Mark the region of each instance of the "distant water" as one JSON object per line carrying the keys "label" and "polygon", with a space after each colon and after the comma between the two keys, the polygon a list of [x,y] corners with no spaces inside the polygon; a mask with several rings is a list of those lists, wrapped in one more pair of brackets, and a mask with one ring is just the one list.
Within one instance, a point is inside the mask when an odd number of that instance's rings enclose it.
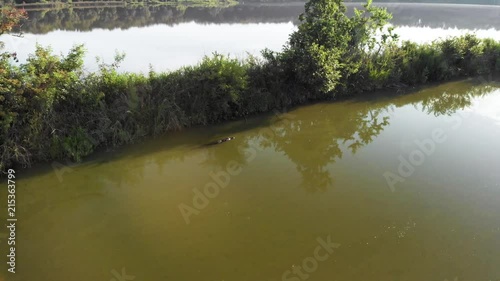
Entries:
{"label": "distant water", "polygon": [[[16,50],[22,62],[33,52],[36,44],[50,46],[58,53],[66,53],[74,44],[85,44],[88,52],[85,61],[86,68],[90,71],[97,70],[96,57],[103,58],[104,62],[111,63],[117,51],[126,53],[126,58],[121,67],[120,71],[147,72],[150,66],[159,71],[179,69],[179,66],[197,64],[203,56],[217,52],[244,59],[248,54],[259,55],[262,49],[280,50],[287,40],[289,35],[296,27],[298,15],[303,11],[303,2],[264,4],[247,3],[229,8],[188,8],[184,10],[167,7],[111,8],[65,10],[42,12],[34,11],[30,13],[30,20],[23,28],[27,33],[21,38],[3,35],[0,40],[6,41],[8,50]],[[445,4],[408,4],[382,3],[394,16],[392,23],[397,27],[396,31],[403,39],[418,42],[427,42],[440,38],[474,32],[480,37],[500,38],[500,6],[488,6]],[[360,5],[349,3],[349,9]]]}

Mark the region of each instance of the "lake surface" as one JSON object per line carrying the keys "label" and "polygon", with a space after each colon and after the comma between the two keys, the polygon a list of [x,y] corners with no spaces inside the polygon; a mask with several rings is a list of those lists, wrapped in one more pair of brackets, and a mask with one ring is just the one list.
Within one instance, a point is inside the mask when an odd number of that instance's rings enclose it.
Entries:
{"label": "lake surface", "polygon": [[[116,52],[125,53],[127,58],[121,65],[120,71],[147,72],[151,65],[156,71],[174,70],[186,65],[196,64],[205,56],[217,52],[244,59],[248,54],[257,55],[265,48],[278,51],[286,42],[290,33],[296,28],[298,15],[304,10],[304,2],[271,4],[244,4],[226,8],[202,8],[190,7],[186,8],[162,6],[158,7],[107,7],[91,9],[71,9],[47,11],[29,11],[30,20],[23,25],[24,38],[1,36],[10,50],[16,50],[21,61],[25,61],[29,54],[33,53],[37,43],[43,46],[51,46],[56,53],[67,53],[70,48],[77,44],[85,44],[87,51],[85,62],[86,69],[93,71],[97,69],[96,57],[100,57],[107,63],[112,63]],[[500,6],[486,5],[430,4],[416,4],[380,3],[376,5],[386,7],[394,16],[392,22],[402,39],[420,42],[427,42],[440,38],[474,32],[480,37],[490,37],[500,40]],[[347,6],[350,10],[361,5],[349,3]]]}
{"label": "lake surface", "polygon": [[[6,280],[68,281],[109,280],[240,280],[306,280],[295,277],[308,275],[307,280],[396,280],[419,281],[468,280],[487,281],[500,279],[500,150],[500,83],[466,80],[430,87],[405,95],[394,93],[372,94],[360,99],[310,105],[271,115],[210,127],[187,130],[94,156],[83,164],[56,163],[18,172],[17,273],[13,275],[0,272]],[[203,144],[228,135],[237,137],[234,141],[208,147]],[[1,197],[6,199],[6,189],[0,189]],[[0,208],[7,208],[3,199]],[[6,229],[1,234],[6,239]]]}
{"label": "lake surface", "polygon": [[[196,280],[255,281],[302,280],[487,281],[500,280],[500,83],[486,77],[431,86],[405,94],[395,91],[372,94],[352,100],[314,104],[260,117],[174,133],[137,144],[95,154],[83,163],[54,162],[17,172],[17,274],[0,271],[0,281],[139,281],[143,280],[190,281]],[[197,63],[202,57],[215,51],[243,58],[264,48],[279,50],[295,27],[304,3],[247,4],[226,8],[196,8],[150,7],[133,9],[121,7],[30,12],[31,21],[24,26],[25,38],[3,36],[8,48],[17,49],[21,60],[25,60],[36,44],[51,45],[56,52],[67,52],[72,45],[85,42],[88,53],[85,63],[88,70],[96,69],[95,55],[110,63],[116,50],[128,53],[120,71],[147,71],[150,64],[157,70],[167,70]],[[403,39],[426,42],[442,37],[474,31],[481,37],[500,38],[500,7],[492,6],[440,4],[390,4],[384,4],[395,16],[392,22]],[[7,228],[0,229],[0,253],[7,253]],[[236,136],[235,140],[216,146],[203,145],[226,136]],[[0,198],[6,198],[7,190],[1,187]],[[6,210],[6,200],[0,200],[0,209]],[[6,212],[0,212],[0,220],[6,221]],[[6,254],[1,254],[0,261],[6,265]]]}

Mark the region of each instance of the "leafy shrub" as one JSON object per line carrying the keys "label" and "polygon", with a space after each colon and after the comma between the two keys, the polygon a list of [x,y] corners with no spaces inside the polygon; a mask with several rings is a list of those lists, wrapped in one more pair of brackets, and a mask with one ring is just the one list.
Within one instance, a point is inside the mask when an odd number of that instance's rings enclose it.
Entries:
{"label": "leafy shrub", "polygon": [[301,23],[297,31],[291,34],[288,44],[284,49],[285,57],[294,68],[296,80],[312,91],[311,97],[315,99],[327,94],[333,94],[339,85],[345,88],[350,77],[358,72],[362,64],[367,49],[372,52],[376,47],[383,48],[385,44],[390,42],[390,38],[396,38],[392,33],[392,28],[382,35],[384,40],[376,41],[375,33],[382,30],[392,16],[384,9],[371,6],[371,0],[364,6],[364,10],[355,10],[355,15],[349,19],[346,13],[346,8],[342,0],[312,0],[305,4],[305,13],[300,16]]}
{"label": "leafy shrub", "polygon": [[247,67],[240,61],[219,54],[215,54],[211,57],[205,57],[199,65],[186,67],[172,74],[176,79],[176,83],[171,83],[172,88],[168,89],[174,93],[177,105],[184,111],[188,119],[189,125],[207,124],[218,122],[236,117],[241,115],[241,111],[239,102],[241,96],[247,88],[248,84],[248,80]]}

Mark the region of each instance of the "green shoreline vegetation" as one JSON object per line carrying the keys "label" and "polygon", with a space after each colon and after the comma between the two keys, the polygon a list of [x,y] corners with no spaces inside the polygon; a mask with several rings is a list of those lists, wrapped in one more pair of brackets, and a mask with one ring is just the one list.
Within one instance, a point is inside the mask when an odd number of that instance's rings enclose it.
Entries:
{"label": "green shoreline vegetation", "polygon": [[[36,162],[68,159],[80,161],[98,148],[117,146],[134,142],[146,136],[155,136],[189,127],[218,123],[274,110],[280,110],[315,101],[333,100],[340,97],[347,97],[383,89],[400,89],[432,82],[441,82],[459,78],[482,75],[488,76],[500,71],[500,43],[491,39],[479,39],[471,34],[420,45],[410,42],[399,42],[397,37],[387,25],[391,16],[386,10],[372,6],[370,1],[352,17],[346,16],[346,9],[342,0],[312,0],[305,5],[298,30],[291,34],[288,42],[280,52],[264,50],[261,58],[250,57],[242,61],[219,54],[204,58],[198,65],[185,67],[175,71],[162,73],[151,71],[147,74],[119,73],[116,68],[124,56],[118,56],[112,65],[101,64],[100,70],[94,73],[86,73],[83,68],[84,46],[76,46],[64,57],[54,55],[49,48],[39,46],[25,63],[15,63],[15,54],[4,52],[0,57],[0,169],[19,166],[29,166]],[[11,8],[2,9],[0,21],[0,34],[10,30],[26,16]]]}

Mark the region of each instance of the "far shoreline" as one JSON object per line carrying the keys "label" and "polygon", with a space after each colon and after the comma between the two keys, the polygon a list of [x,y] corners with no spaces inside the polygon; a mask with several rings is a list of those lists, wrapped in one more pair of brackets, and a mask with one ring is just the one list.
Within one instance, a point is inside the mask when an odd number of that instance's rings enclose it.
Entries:
{"label": "far shoreline", "polygon": [[179,1],[151,1],[147,2],[131,1],[97,1],[93,0],[91,1],[81,1],[65,3],[63,2],[48,2],[30,3],[14,4],[13,7],[27,11],[41,11],[57,9],[81,9],[90,8],[113,7],[143,6],[178,6],[201,7],[230,7],[238,4],[238,2],[234,0],[219,0],[205,1],[201,0]]}

